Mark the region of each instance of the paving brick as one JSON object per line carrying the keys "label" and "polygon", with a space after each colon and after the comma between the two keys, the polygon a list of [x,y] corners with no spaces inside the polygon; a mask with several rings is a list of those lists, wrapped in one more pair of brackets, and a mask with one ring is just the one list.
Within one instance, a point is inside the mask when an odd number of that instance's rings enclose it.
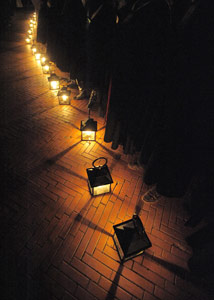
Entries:
{"label": "paving brick", "polygon": [[113,273],[111,278],[112,282],[117,282],[119,287],[120,287],[137,298],[138,299],[143,299],[144,291],[144,290],[122,276],[120,272],[117,274]]}
{"label": "paving brick", "polygon": [[108,267],[91,256],[90,256],[86,253],[85,253],[83,258],[82,260],[92,268],[98,272],[102,275],[103,275],[108,278],[110,278],[111,274],[112,274],[112,270]]}
{"label": "paving brick", "polygon": [[159,299],[166,300],[174,300],[174,296],[172,296],[172,295],[168,293],[164,290],[157,286],[155,288],[154,295],[158,297]]}
{"label": "paving brick", "polygon": [[[101,236],[97,244],[97,249],[101,251],[103,250],[108,240],[108,239],[112,239],[111,232],[112,234],[113,228],[111,223],[107,223],[104,229],[105,229],[105,230]],[[106,234],[107,233],[109,234]]]}
{"label": "paving brick", "polygon": [[171,282],[174,282],[175,277],[174,273],[168,270],[158,263],[152,260],[147,258],[148,257],[144,257],[143,264],[146,268],[150,269],[151,271],[159,275],[159,276],[164,278]]}
{"label": "paving brick", "polygon": [[98,299],[106,299],[107,295],[108,295],[106,291],[102,288],[93,282],[90,282],[88,287],[88,291],[92,294]]}
{"label": "paving brick", "polygon": [[81,300],[85,299],[86,300],[95,300],[95,297],[92,295],[87,291],[80,286],[78,286],[76,291],[75,296],[77,299]]}
{"label": "paving brick", "polygon": [[64,199],[66,199],[68,196],[69,195],[62,190],[63,189],[58,188],[58,186],[54,186],[49,184],[48,188],[47,186],[47,190],[48,190],[53,193]]}
{"label": "paving brick", "polygon": [[74,281],[70,279],[65,275],[61,272],[55,268],[53,267],[51,267],[48,271],[48,276],[49,276],[58,283],[66,290],[70,292],[72,294],[74,294],[75,291],[77,286],[75,282],[74,284]]}
{"label": "paving brick", "polygon": [[117,284],[109,280],[104,277],[101,277],[99,282],[99,286],[101,287],[108,292],[109,298],[115,299],[114,298],[116,297],[117,299],[126,300],[131,300],[132,298],[133,297],[124,290],[117,286]]}
{"label": "paving brick", "polygon": [[86,288],[89,282],[89,278],[88,278],[79,272],[71,266],[65,262],[62,262],[62,263],[59,267],[60,270],[70,278],[78,284],[84,288]]}
{"label": "paving brick", "polygon": [[100,274],[87,264],[80,260],[75,257],[71,260],[70,265],[71,263],[71,267],[72,266],[80,272],[84,274],[86,276],[92,280],[97,283],[98,282],[100,278]]}
{"label": "paving brick", "polygon": [[126,278],[131,281],[137,285],[150,293],[153,293],[154,288],[154,284],[143,277],[137,273],[129,269],[124,267],[122,271],[122,275]]}
{"label": "paving brick", "polygon": [[[165,282],[164,278],[163,278],[150,270],[147,268],[135,262],[134,261],[133,271],[134,271],[139,274],[142,274],[142,276],[156,285],[157,285],[162,288],[164,288]],[[152,294],[151,291],[150,293]]]}
{"label": "paving brick", "polygon": [[77,250],[80,243],[82,239],[84,234],[83,233],[79,231],[76,235],[74,239],[73,240],[72,244],[71,244],[69,249],[64,258],[66,260],[64,261],[70,262],[76,251]]}

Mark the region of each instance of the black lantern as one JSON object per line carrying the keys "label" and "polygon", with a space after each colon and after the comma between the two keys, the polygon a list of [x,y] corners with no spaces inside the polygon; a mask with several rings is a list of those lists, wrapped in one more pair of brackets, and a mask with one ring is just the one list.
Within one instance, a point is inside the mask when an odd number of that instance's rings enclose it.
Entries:
{"label": "black lantern", "polygon": [[48,79],[49,83],[49,87],[51,90],[55,90],[60,88],[60,81],[58,76],[54,73],[52,73],[50,77]]}
{"label": "black lantern", "polygon": [[69,90],[65,87],[63,87],[58,93],[59,104],[62,105],[70,105],[70,99],[71,91]]}
{"label": "black lantern", "polygon": [[42,53],[40,60],[41,66],[44,66],[47,62],[48,64],[47,60],[47,57],[43,54]]}
{"label": "black lantern", "polygon": [[88,168],[87,170],[89,190],[92,195],[94,196],[102,194],[111,192],[111,185],[113,182],[112,178],[107,165],[107,159],[103,157],[101,157],[93,161],[92,166],[93,164],[93,168]]}
{"label": "black lantern", "polygon": [[85,121],[82,120],[80,126],[81,136],[81,140],[84,141],[96,141],[97,122],[98,121],[95,121],[91,118],[90,117]]}
{"label": "black lantern", "polygon": [[51,66],[49,62],[46,61],[43,65],[42,63],[42,68],[43,74],[50,74],[51,70]]}
{"label": "black lantern", "polygon": [[37,53],[37,48],[35,44],[33,44],[31,48],[33,56],[34,54],[35,56],[36,51]]}
{"label": "black lantern", "polygon": [[30,44],[32,40],[32,36],[30,35],[28,35],[28,36],[25,40],[27,44]]}
{"label": "black lantern", "polygon": [[41,53],[37,52],[35,54],[35,59],[39,61],[41,57]]}
{"label": "black lantern", "polygon": [[138,215],[134,214],[132,218],[132,219],[126,221],[119,224],[113,226],[114,232],[113,239],[117,249],[121,261],[125,261],[141,254],[147,249],[152,246],[152,245],[146,233],[143,225]]}

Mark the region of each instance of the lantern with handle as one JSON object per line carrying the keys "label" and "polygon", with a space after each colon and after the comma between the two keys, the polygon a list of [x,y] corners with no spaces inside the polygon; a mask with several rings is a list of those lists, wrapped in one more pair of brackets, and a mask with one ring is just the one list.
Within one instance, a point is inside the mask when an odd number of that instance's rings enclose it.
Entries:
{"label": "lantern with handle", "polygon": [[67,87],[62,87],[62,88],[58,93],[59,104],[62,105],[70,105],[70,99],[71,91],[66,88]]}
{"label": "lantern with handle", "polygon": [[58,76],[54,73],[53,72],[49,78],[48,77],[49,84],[49,88],[52,90],[56,90],[60,88],[60,81]]}
{"label": "lantern with handle", "polygon": [[44,74],[50,74],[51,70],[51,66],[49,62],[46,61],[42,66],[43,75]]}
{"label": "lantern with handle", "polygon": [[90,191],[91,195],[96,196],[102,194],[111,192],[111,185],[113,182],[110,172],[107,165],[107,159],[103,157],[101,157],[94,160],[92,164],[93,168],[88,168],[87,170],[89,191]]}

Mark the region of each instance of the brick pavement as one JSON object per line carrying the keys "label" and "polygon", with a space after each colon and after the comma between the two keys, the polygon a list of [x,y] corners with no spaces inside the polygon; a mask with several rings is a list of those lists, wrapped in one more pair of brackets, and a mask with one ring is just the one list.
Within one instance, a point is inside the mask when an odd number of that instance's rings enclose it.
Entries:
{"label": "brick pavement", "polygon": [[[43,74],[24,39],[30,13],[19,11],[13,18],[13,26],[1,41],[0,56],[0,75],[1,95],[0,122],[2,186],[1,221],[1,276],[0,283],[2,300],[27,299],[67,300],[74,299],[110,299],[133,300],[137,299],[150,300],[158,299],[165,300],[200,300],[213,299],[202,280],[189,272],[187,262],[191,255],[191,251],[184,238],[195,230],[185,227],[183,222],[189,217],[183,209],[181,199],[170,199],[162,197],[156,204],[148,204],[139,201],[139,195],[148,188],[142,183],[142,173],[127,169],[127,158],[120,150],[114,151],[103,140],[105,121],[93,110],[92,115],[98,122],[97,142],[80,142],[79,121],[87,117],[87,101],[72,100],[71,106],[60,106],[55,92],[49,90],[47,76]],[[130,218],[137,208],[153,246],[140,256],[121,264],[112,239],[112,225]],[[88,190],[86,176],[86,168],[91,166],[92,161],[99,156],[107,157],[114,182],[112,193],[91,198]],[[57,75],[66,76],[57,69]],[[76,94],[77,90],[72,90],[72,96]]]}

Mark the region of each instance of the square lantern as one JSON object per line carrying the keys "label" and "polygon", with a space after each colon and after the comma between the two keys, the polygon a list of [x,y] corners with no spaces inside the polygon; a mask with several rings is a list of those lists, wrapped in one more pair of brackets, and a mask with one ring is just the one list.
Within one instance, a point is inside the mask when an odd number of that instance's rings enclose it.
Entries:
{"label": "square lantern", "polygon": [[47,62],[48,64],[47,60],[47,57],[43,54],[42,53],[40,60],[41,66],[44,66]]}
{"label": "square lantern", "polygon": [[51,70],[51,67],[49,62],[44,62],[46,63],[42,64],[42,68],[43,74],[50,74]]}
{"label": "square lantern", "polygon": [[113,239],[117,250],[121,261],[125,261],[132,258],[142,254],[145,250],[151,247],[152,245],[146,233],[143,225],[138,215],[134,214],[132,218],[132,219],[126,221],[113,226],[114,232]]}
{"label": "square lantern", "polygon": [[81,136],[81,140],[84,141],[96,141],[97,123],[97,121],[95,121],[91,118],[90,118],[85,121],[82,120],[80,126]]}
{"label": "square lantern", "polygon": [[40,60],[41,56],[41,53],[37,52],[35,54],[35,58],[36,60]]}
{"label": "square lantern", "polygon": [[49,83],[49,87],[51,90],[55,90],[60,88],[60,81],[58,76],[54,73],[52,73],[50,77],[48,79]]}
{"label": "square lantern", "polygon": [[65,87],[63,87],[58,93],[59,104],[62,105],[70,105],[70,99],[71,91],[69,90]]}
{"label": "square lantern", "polygon": [[31,50],[32,50],[32,54],[35,54],[37,51],[36,45],[32,45]]}
{"label": "square lantern", "polygon": [[113,182],[112,178],[107,165],[107,159],[102,157],[97,159],[92,163],[93,167],[94,168],[90,168],[86,169],[88,177],[88,184],[91,195],[96,196],[102,194],[111,192],[111,185]]}
{"label": "square lantern", "polygon": [[27,44],[30,44],[32,39],[28,36],[25,40]]}

